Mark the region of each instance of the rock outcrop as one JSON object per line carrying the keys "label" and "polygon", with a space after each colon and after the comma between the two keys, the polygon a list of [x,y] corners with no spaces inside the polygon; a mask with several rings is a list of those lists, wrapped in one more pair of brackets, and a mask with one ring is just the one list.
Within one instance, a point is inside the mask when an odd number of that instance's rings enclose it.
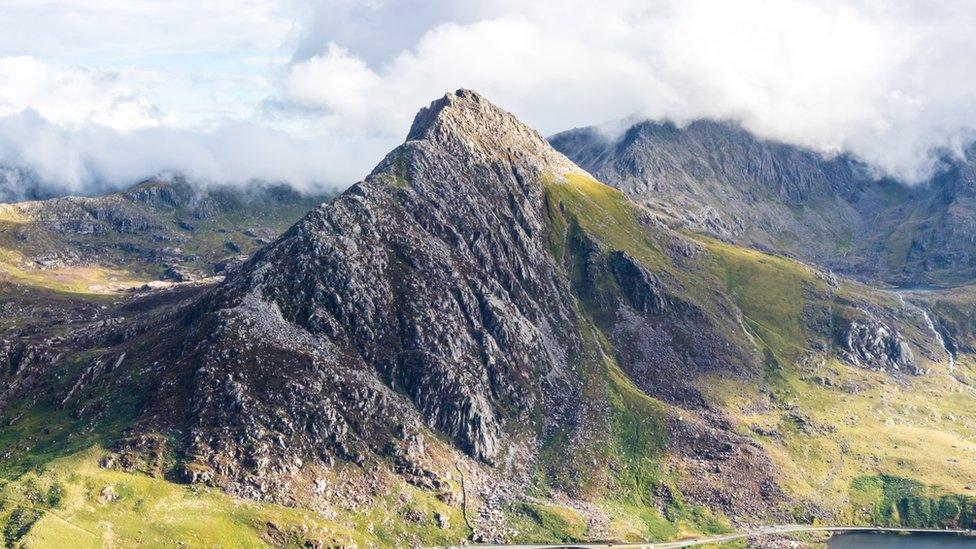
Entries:
{"label": "rock outcrop", "polygon": [[909,345],[897,331],[873,317],[868,317],[864,319],[852,321],[843,336],[844,356],[848,361],[857,366],[884,372],[903,372],[917,375],[924,373],[918,366],[914,353]]}
{"label": "rock outcrop", "polygon": [[305,196],[286,186],[255,183],[240,187],[195,185],[180,177],[149,179],[128,189],[94,197],[71,196],[6,204],[0,203],[0,238],[16,243],[21,256],[18,267],[26,270],[98,266],[137,272],[155,272],[172,280],[174,273],[165,273],[168,264],[181,263],[199,271],[210,271],[230,254],[249,253],[268,241],[252,237],[234,249],[227,249],[219,239],[229,232],[258,228],[263,233],[278,234],[327,197]]}
{"label": "rock outcrop", "polygon": [[[577,226],[562,256],[553,250],[555,216],[575,216],[552,201],[547,186],[570,186],[581,180],[604,187],[553,149],[541,136],[472,91],[459,90],[420,110],[404,144],[392,151],[366,179],[312,213],[228,275],[225,281],[147,344],[160,370],[132,433],[181,432],[177,450],[190,458],[193,471],[208,471],[207,480],[247,496],[276,497],[305,464],[344,461],[365,465],[390,459],[409,478],[424,479],[426,446],[416,440],[441,440],[510,480],[536,459],[538,449],[559,431],[581,446],[604,438],[609,424],[607,362],[615,358],[646,392],[692,408],[703,405],[692,385],[698,374],[723,370],[750,376],[756,362],[692,300],[674,277],[657,272]],[[693,260],[695,246],[664,230],[634,225],[633,231],[661,230],[662,245],[684,261]],[[590,315],[619,348],[615,357],[601,358]],[[567,262],[587,263],[582,272],[570,274]]]}

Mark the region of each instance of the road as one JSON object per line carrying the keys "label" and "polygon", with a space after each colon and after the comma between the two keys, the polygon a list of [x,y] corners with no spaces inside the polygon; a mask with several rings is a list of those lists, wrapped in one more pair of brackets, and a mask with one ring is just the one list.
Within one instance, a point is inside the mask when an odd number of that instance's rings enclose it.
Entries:
{"label": "road", "polygon": [[927,529],[846,526],[773,525],[743,532],[669,542],[645,543],[585,543],[506,545],[471,545],[466,548],[476,547],[480,549],[552,549],[556,548],[579,549],[673,549],[706,544],[722,543],[739,539],[767,535],[813,532],[830,532],[835,533],[854,532],[902,533],[911,534],[932,533],[966,535],[976,535],[976,532],[969,530]]}

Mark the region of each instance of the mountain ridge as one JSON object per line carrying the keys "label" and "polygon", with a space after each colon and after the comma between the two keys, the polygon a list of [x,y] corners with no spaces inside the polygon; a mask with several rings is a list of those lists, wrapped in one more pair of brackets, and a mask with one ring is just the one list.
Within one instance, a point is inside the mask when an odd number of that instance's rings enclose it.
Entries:
{"label": "mountain ridge", "polygon": [[[547,165],[546,153],[556,156],[543,139],[492,106],[484,107],[481,97],[463,89],[434,103],[433,108],[421,112],[408,141],[389,155],[365,181],[354,186],[330,204],[311,213],[275,243],[258,254],[215,291],[214,302],[238,302],[255,291],[281,311],[285,319],[313,332],[329,334],[341,347],[348,340],[349,352],[370,360],[384,353],[371,342],[390,338],[395,348],[399,330],[408,329],[414,338],[424,338],[422,328],[408,319],[409,327],[399,327],[401,313],[358,310],[365,302],[381,309],[392,305],[384,295],[390,295],[398,284],[402,291],[421,292],[425,301],[438,300],[410,273],[387,288],[375,284],[387,278],[390,270],[425,272],[424,279],[445,272],[440,283],[448,293],[472,291],[452,282],[455,262],[468,263],[449,248],[460,246],[486,264],[503,270],[502,279],[488,284],[496,289],[482,289],[495,297],[478,298],[466,292],[461,299],[469,310],[503,307],[521,319],[520,305],[541,314],[520,285],[532,285],[538,293],[562,291],[555,288],[547,289],[527,271],[529,265],[508,266],[505,252],[493,256],[480,248],[478,230],[485,222],[463,228],[451,219],[462,212],[470,222],[472,209],[487,219],[498,215],[485,205],[511,203],[499,210],[515,222],[505,245],[532,254],[532,233],[542,229],[537,213],[520,208],[519,202],[531,198],[519,181],[518,170],[533,170],[538,157]],[[456,411],[440,412],[432,408],[424,412],[481,459],[495,458],[499,426],[493,413],[488,412],[485,393],[468,394],[459,384],[443,392],[463,395]],[[463,173],[467,165],[474,166],[472,180],[482,177],[506,178],[504,183],[483,189],[477,197],[449,182],[429,184],[423,170],[429,169],[437,182],[444,172]],[[484,174],[484,163],[496,161],[500,144],[527,138],[530,146],[540,147],[541,155],[526,154],[511,161],[510,173]],[[341,222],[374,221],[356,234],[361,242],[353,249],[334,248],[324,234],[343,239]],[[471,345],[462,332],[452,333],[454,325],[465,326],[464,312],[457,309],[458,320],[441,324],[449,331],[433,336],[430,345],[443,336],[463,347]],[[397,378],[409,393],[412,376],[395,373],[397,368],[415,368],[417,378],[425,379],[424,366],[389,363],[388,383]],[[320,303],[306,281],[345,295],[337,303]],[[495,123],[487,146],[470,130],[482,116]],[[411,202],[412,219],[403,215],[392,201],[393,194],[406,203],[414,192],[422,202]],[[299,261],[320,245],[314,256],[340,262],[303,265]],[[389,235],[377,224],[381,219],[397,225],[405,234]],[[449,381],[454,368],[427,364]],[[462,408],[474,416],[470,424],[459,423]],[[431,163],[434,156],[453,168],[444,171]],[[545,364],[545,351],[525,349]],[[419,173],[395,171],[404,161]],[[497,331],[514,329],[499,316]],[[496,188],[507,189],[508,197],[491,196]],[[420,407],[444,404],[414,400]],[[509,298],[491,293],[499,291],[517,296]],[[410,299],[398,306],[410,308]],[[405,189],[398,178],[408,181]],[[364,264],[359,255],[370,258]],[[425,245],[430,237],[435,245]]]}
{"label": "mountain ridge", "polygon": [[608,140],[592,127],[567,131],[551,137],[552,143],[601,179],[616,186],[661,215],[668,223],[750,246],[796,257],[866,280],[882,281],[898,285],[917,283],[958,285],[974,278],[972,248],[958,237],[972,228],[963,219],[974,207],[966,189],[972,188],[970,157],[944,160],[939,172],[923,185],[907,186],[888,178],[877,178],[866,165],[849,156],[827,157],[809,149],[758,138],[734,123],[700,120],[680,128],[672,123],[638,122],[627,129],[618,140]]}
{"label": "mountain ridge", "polygon": [[318,195],[303,195],[284,185],[255,185],[248,187],[213,186],[202,188],[182,178],[150,179],[126,189],[95,197],[61,197],[0,205],[0,273],[13,280],[42,280],[50,287],[86,292],[99,285],[102,292],[164,278],[179,281],[211,276],[240,261],[239,256],[257,249],[315,205],[330,197]]}

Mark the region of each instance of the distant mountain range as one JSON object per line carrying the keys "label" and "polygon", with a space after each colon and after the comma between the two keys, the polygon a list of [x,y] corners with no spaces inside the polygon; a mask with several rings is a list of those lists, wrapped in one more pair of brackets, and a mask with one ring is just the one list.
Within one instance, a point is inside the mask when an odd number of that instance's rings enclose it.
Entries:
{"label": "distant mountain range", "polygon": [[[62,283],[77,275],[79,284],[91,282],[117,286],[126,282],[149,281],[161,278],[179,281],[210,276],[221,271],[228,265],[239,263],[251,252],[270,241],[307,211],[331,197],[327,195],[303,195],[284,185],[214,186],[192,183],[180,177],[150,179],[125,190],[94,197],[62,197],[0,205],[0,262],[7,277],[58,278],[41,276],[58,272]],[[94,275],[106,280],[89,280]]]}
{"label": "distant mountain range", "polygon": [[[305,197],[281,188],[199,190],[181,181],[153,181],[102,198],[64,198],[0,206],[5,279],[0,284],[0,521],[7,544],[50,545],[71,535],[96,545],[434,546],[479,542],[567,543],[582,540],[660,540],[729,531],[746,525],[795,522],[972,527],[976,525],[974,388],[975,294],[964,284],[945,292],[894,291],[887,285],[967,281],[968,163],[951,163],[930,185],[914,188],[872,179],[859,163],[756,139],[733,125],[702,121],[681,129],[665,124],[637,123],[618,141],[605,141],[594,129],[574,130],[548,140],[472,90],[457,90],[420,109],[404,143],[390,152],[365,179],[336,197]],[[134,280],[116,287],[70,278],[92,270]],[[162,288],[140,284],[165,275],[175,282]],[[192,283],[180,272],[221,275]],[[234,268],[216,268],[236,255],[247,256]]]}
{"label": "distant mountain range", "polygon": [[596,128],[581,128],[552,136],[552,145],[599,179],[617,187],[665,219],[667,223],[824,265],[836,271],[899,285],[926,284],[957,284],[974,279],[976,264],[976,204],[973,148],[961,159],[944,158],[937,174],[929,181],[912,187],[887,179],[875,179],[868,167],[847,156],[828,158],[810,150],[757,138],[733,123],[702,120],[680,128],[670,123],[641,122],[633,125],[615,140]]}

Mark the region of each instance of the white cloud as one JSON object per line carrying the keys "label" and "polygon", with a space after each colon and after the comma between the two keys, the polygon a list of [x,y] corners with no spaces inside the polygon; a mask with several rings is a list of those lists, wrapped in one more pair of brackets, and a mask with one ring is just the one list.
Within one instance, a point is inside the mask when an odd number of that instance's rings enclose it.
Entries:
{"label": "white cloud", "polygon": [[141,97],[130,87],[125,84],[121,76],[117,73],[53,66],[31,57],[1,57],[0,62],[0,116],[16,114],[28,109],[37,111],[49,120],[67,126],[76,126],[86,124],[97,124],[120,130],[154,126],[158,125],[153,106],[147,98]]}
{"label": "white cloud", "polygon": [[832,152],[851,151],[894,175],[918,181],[931,171],[932,148],[960,146],[976,126],[976,77],[969,66],[976,53],[976,4],[959,2],[895,3],[872,0],[826,1],[609,0],[605,1],[422,0],[193,0],[111,2],[107,0],[57,0],[41,4],[25,0],[6,0],[0,16],[0,161],[29,166],[66,189],[86,189],[98,182],[120,186],[163,169],[181,169],[205,178],[237,181],[257,177],[345,185],[364,175],[384,152],[401,141],[417,108],[458,86],[476,89],[545,133],[638,114],[684,121],[699,117],[734,118],[761,135]]}
{"label": "white cloud", "polygon": [[374,95],[376,86],[381,84],[380,78],[368,68],[365,62],[334,43],[330,43],[326,53],[293,66],[286,76],[284,84],[288,99],[301,105],[310,105],[360,118],[368,109],[367,100]]}
{"label": "white cloud", "polygon": [[208,130],[162,127],[144,127],[123,132],[105,126],[87,125],[70,128],[51,123],[34,111],[0,117],[0,166],[30,170],[44,182],[48,192],[84,193],[122,186],[165,171],[178,171],[200,182],[243,183],[254,179],[289,182],[301,190],[311,191],[334,187],[336,181],[353,182],[363,175],[357,168],[375,160],[383,144],[368,141],[346,142],[325,137],[310,139],[293,137],[283,132],[248,122],[230,122]]}
{"label": "white cloud", "polygon": [[[850,151],[900,177],[916,180],[928,174],[931,148],[947,146],[976,125],[976,78],[966,66],[976,52],[976,5],[944,3],[914,9],[914,5],[873,2],[817,2],[806,0],[718,2],[690,0],[654,2],[619,0],[600,3],[573,1],[524,3],[492,10],[477,6],[486,18],[462,24],[449,22],[433,25],[410,47],[382,62],[356,59],[345,43],[330,44],[322,54],[295,61],[283,83],[282,98],[320,105],[332,123],[400,135],[416,106],[459,85],[478,89],[547,133],[639,112],[651,117],[684,120],[700,117],[734,118],[759,134],[832,152]],[[374,9],[376,27],[395,26],[398,10]]]}
{"label": "white cloud", "polygon": [[302,28],[302,20],[310,15],[309,3],[296,0],[130,0],[4,0],[0,16],[0,51],[7,55],[26,55],[62,61],[79,62],[84,61],[128,63],[134,60],[166,62],[181,54],[234,53],[242,51],[269,51],[281,48],[297,38]]}

